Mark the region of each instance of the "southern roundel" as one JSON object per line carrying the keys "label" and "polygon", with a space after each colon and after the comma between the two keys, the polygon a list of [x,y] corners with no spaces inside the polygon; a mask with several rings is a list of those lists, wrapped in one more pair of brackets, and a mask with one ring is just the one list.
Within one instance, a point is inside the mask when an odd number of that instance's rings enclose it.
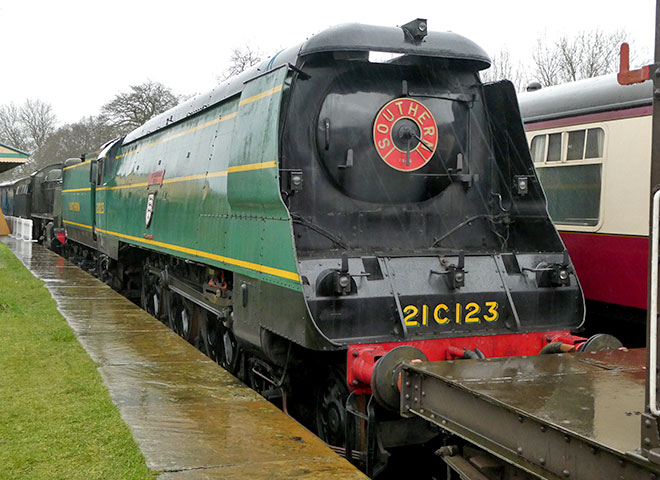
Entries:
{"label": "southern roundel", "polygon": [[430,110],[419,101],[408,97],[401,97],[393,100],[384,105],[378,113],[374,121],[373,134],[374,144],[379,155],[386,164],[397,170],[407,172],[418,170],[429,162],[436,150],[438,137],[436,122]]}

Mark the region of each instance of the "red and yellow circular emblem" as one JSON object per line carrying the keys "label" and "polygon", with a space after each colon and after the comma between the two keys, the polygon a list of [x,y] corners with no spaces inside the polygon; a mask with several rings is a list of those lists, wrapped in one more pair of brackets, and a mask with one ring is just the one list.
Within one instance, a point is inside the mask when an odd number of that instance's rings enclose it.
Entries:
{"label": "red and yellow circular emblem", "polygon": [[378,113],[374,122],[373,134],[375,146],[381,158],[391,167],[400,171],[414,171],[420,169],[429,162],[436,150],[438,135],[435,120],[430,111],[419,101],[409,98],[397,98],[384,105]]}

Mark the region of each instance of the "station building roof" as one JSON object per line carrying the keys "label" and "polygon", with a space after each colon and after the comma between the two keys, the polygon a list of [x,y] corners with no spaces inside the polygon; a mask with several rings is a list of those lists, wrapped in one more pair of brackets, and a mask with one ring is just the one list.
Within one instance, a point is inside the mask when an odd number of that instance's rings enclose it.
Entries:
{"label": "station building roof", "polygon": [[29,157],[29,154],[18,149],[4,144],[0,143],[0,173],[4,172],[27,162]]}

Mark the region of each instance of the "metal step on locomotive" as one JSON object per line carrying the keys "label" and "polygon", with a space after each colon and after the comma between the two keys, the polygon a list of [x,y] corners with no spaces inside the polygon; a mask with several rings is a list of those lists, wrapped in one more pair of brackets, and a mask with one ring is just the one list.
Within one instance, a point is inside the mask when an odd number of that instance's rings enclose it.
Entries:
{"label": "metal step on locomotive", "polygon": [[258,391],[282,405],[329,444],[375,476],[384,469],[392,452],[403,446],[426,445],[434,449],[444,438],[436,427],[421,419],[402,418],[398,412],[398,373],[403,361],[517,356],[575,349],[587,339],[572,335],[584,321],[584,299],[567,250],[547,214],[546,201],[531,160],[512,83],[505,81],[483,85],[478,74],[491,63],[483,49],[455,33],[429,32],[426,20],[418,19],[399,28],[347,25],[331,28],[155,118],[124,137],[108,142],[97,156],[63,162],[61,187],[62,227],[49,223],[52,233],[43,237],[63,240],[63,252],[129,296]]}

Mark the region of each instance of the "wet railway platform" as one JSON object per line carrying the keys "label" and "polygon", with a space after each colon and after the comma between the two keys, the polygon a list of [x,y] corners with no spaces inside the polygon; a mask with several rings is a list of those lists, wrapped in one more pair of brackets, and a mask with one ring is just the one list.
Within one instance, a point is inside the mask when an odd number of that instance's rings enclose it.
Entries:
{"label": "wet railway platform", "polygon": [[336,454],[306,429],[247,387],[157,320],[92,276],[40,245],[4,237],[3,241],[37,278],[43,280],[80,342],[97,366],[114,402],[144,455],[149,468],[162,473],[158,478],[165,480],[209,479],[362,479],[367,478],[347,461]]}

